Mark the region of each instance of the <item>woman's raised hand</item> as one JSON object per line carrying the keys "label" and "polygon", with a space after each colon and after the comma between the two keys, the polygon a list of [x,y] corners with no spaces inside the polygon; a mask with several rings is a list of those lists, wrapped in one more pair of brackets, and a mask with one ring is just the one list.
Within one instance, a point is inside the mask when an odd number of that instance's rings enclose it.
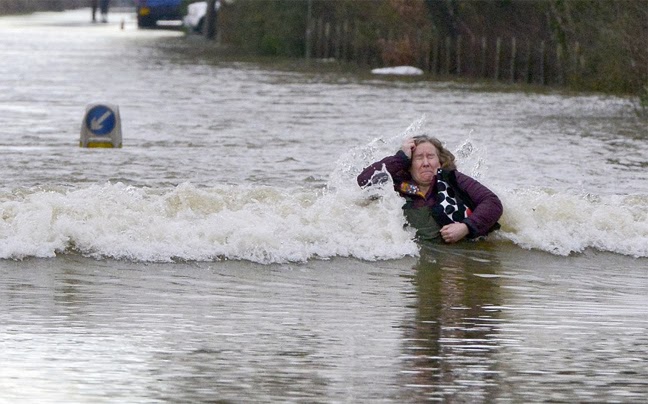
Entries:
{"label": "woman's raised hand", "polygon": [[416,146],[413,138],[408,138],[406,139],[405,139],[402,145],[401,149],[406,155],[410,160],[412,157],[413,152]]}

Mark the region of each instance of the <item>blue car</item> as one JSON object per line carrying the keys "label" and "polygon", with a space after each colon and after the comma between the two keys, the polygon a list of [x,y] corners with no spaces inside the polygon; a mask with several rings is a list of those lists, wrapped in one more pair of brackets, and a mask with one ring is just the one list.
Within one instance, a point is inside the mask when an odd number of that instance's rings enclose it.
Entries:
{"label": "blue car", "polygon": [[138,27],[144,28],[155,27],[158,21],[165,20],[182,20],[182,15],[181,6],[182,0],[135,0],[137,15]]}

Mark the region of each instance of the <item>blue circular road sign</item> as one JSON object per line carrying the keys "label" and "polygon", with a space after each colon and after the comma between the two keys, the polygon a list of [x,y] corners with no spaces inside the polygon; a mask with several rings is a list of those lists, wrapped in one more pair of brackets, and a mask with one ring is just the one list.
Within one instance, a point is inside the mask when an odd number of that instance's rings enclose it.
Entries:
{"label": "blue circular road sign", "polygon": [[98,105],[91,108],[87,113],[85,122],[86,126],[92,134],[100,136],[102,135],[106,135],[112,132],[116,124],[116,117],[114,111],[106,106],[102,105]]}

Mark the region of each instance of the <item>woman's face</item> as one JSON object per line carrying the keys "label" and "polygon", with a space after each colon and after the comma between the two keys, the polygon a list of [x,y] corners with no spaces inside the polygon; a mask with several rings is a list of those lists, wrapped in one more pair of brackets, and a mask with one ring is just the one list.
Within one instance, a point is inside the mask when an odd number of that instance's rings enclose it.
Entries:
{"label": "woman's face", "polygon": [[428,186],[432,184],[435,178],[437,170],[441,167],[441,165],[436,147],[430,143],[424,142],[416,146],[412,154],[412,162],[410,170],[412,177],[417,184],[421,186]]}

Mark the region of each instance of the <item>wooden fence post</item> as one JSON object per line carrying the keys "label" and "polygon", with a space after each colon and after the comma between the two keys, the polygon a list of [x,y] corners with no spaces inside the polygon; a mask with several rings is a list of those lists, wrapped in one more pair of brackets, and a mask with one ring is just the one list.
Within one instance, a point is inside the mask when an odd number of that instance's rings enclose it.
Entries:
{"label": "wooden fence post", "polygon": [[[368,57],[368,63],[370,67],[373,67],[379,65],[383,65],[382,55],[374,53],[375,49],[375,48],[370,46],[369,48]],[[374,40],[375,40],[379,38],[383,38],[383,36],[380,30],[381,29],[376,29],[375,32]]]}
{"label": "wooden fence post", "polygon": [[309,60],[312,56],[312,33],[313,29],[312,12],[312,0],[308,0],[307,6],[306,27],[305,50],[305,59]]}
{"label": "wooden fence post", "polygon": [[438,69],[439,45],[438,36],[435,34],[433,38],[432,51],[432,55],[431,70],[434,76],[438,73]]}
{"label": "wooden fence post", "polygon": [[525,60],[523,74],[523,79],[525,83],[531,83],[530,69],[531,59],[531,47],[530,40],[527,39],[526,43],[526,47]]}
{"label": "wooden fence post", "polygon": [[569,71],[571,75],[576,75],[580,73],[579,59],[580,49],[580,45],[578,41],[576,41],[573,46],[573,48],[570,60],[570,67]]}
{"label": "wooden fence post", "polygon": [[540,50],[539,71],[539,76],[540,84],[544,85],[545,83],[545,42],[543,39],[540,44]]}
{"label": "wooden fence post", "polygon": [[326,22],[324,31],[325,37],[325,49],[324,58],[327,59],[331,57],[331,27],[330,22]]}
{"label": "wooden fence post", "polygon": [[451,38],[448,36],[446,36],[445,41],[445,61],[444,74],[447,75],[450,73],[451,55]]}
{"label": "wooden fence post", "polygon": [[354,46],[353,45],[354,52],[353,50],[354,55],[353,56],[355,60],[358,65],[360,64],[360,55],[359,48],[360,50],[359,39],[359,24],[358,20],[355,20],[354,25],[354,38],[353,42]]}
{"label": "wooden fence post", "polygon": [[495,63],[495,67],[494,78],[495,80],[499,80],[500,74],[500,70],[501,48],[501,38],[497,36],[496,41]]}
{"label": "wooden fence post", "polygon": [[516,55],[517,51],[516,46],[516,39],[517,38],[513,37],[511,43],[511,53],[510,74],[510,80],[511,82],[515,82]]}
{"label": "wooden fence post", "polygon": [[462,39],[461,35],[457,35],[456,46],[456,73],[458,76],[461,75],[462,71],[461,67],[461,47],[462,43],[461,39]]}
{"label": "wooden fence post", "polygon": [[417,38],[416,43],[416,52],[417,56],[416,57],[418,65],[424,70],[427,70],[428,67],[427,64],[428,63],[426,55],[428,54],[426,51],[423,39],[423,34],[421,29],[418,29],[416,34]]}
{"label": "wooden fence post", "polygon": [[339,40],[340,46],[340,60],[345,61],[346,61],[346,47],[347,35],[346,20],[345,20],[340,23],[340,36]]}
{"label": "wooden fence post", "polygon": [[316,57],[318,58],[322,58],[324,54],[324,41],[323,28],[324,24],[322,18],[318,18],[317,23],[316,35],[317,39],[316,44],[317,44],[316,49]]}
{"label": "wooden fence post", "polygon": [[341,52],[341,26],[339,22],[337,22],[335,28],[335,46],[334,57],[336,60],[340,60]]}
{"label": "wooden fence post", "polygon": [[486,52],[487,46],[486,37],[482,37],[481,46],[481,72],[480,76],[483,78],[487,77],[486,76]]}
{"label": "wooden fence post", "polygon": [[564,85],[564,73],[563,50],[561,44],[557,44],[556,47],[556,72],[557,80],[559,85]]}

